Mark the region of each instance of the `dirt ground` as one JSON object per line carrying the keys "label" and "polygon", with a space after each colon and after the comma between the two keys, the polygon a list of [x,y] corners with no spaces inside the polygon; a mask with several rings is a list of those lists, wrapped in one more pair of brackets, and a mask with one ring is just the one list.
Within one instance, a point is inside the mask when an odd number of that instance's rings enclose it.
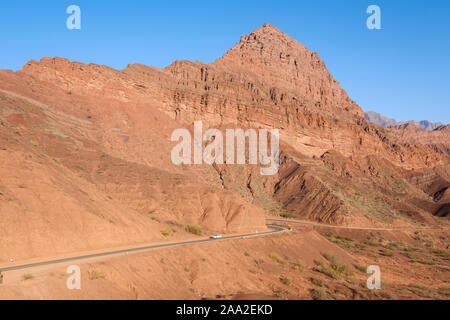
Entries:
{"label": "dirt ground", "polygon": [[[5,273],[5,282],[0,287],[0,298],[5,299],[213,299],[318,299],[448,299],[450,295],[450,261],[448,250],[449,234],[429,234],[422,232],[385,232],[328,230],[324,228],[296,227],[292,232],[268,237],[234,240],[157,250],[141,253],[122,255],[97,261],[83,261],[61,265]],[[68,290],[65,284],[69,276],[66,272],[68,264],[78,264],[81,269],[81,290]],[[380,290],[370,290],[366,287],[369,276],[365,269],[370,265],[380,266],[382,286]]]}

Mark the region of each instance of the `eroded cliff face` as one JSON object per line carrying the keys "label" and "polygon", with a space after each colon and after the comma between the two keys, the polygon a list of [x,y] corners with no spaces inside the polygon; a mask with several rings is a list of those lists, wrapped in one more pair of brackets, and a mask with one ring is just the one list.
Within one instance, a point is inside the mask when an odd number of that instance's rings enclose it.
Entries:
{"label": "eroded cliff face", "polygon": [[[127,234],[127,241],[145,241],[149,238],[134,227],[151,230],[157,238],[159,223],[198,224],[213,231],[251,231],[264,229],[264,215],[280,215],[338,224],[375,225],[421,223],[437,223],[432,215],[447,216],[449,197],[436,198],[435,193],[449,186],[449,160],[434,143],[401,139],[394,131],[369,123],[358,105],[352,101],[328,71],[319,56],[271,25],[267,24],[246,36],[220,59],[208,65],[198,62],[178,61],[164,69],[135,64],[119,71],[103,66],[73,62],[60,58],[43,58],[40,62],[30,61],[17,73],[0,71],[1,142],[3,146],[2,179],[2,206],[22,207],[24,218],[20,220],[9,211],[2,210],[2,219],[18,230],[27,215],[30,229],[48,228],[50,234],[59,235],[55,221],[62,210],[89,235],[101,230],[107,245],[115,242],[118,233]],[[226,165],[174,166],[169,155],[174,145],[170,140],[172,132],[179,128],[191,129],[194,120],[202,120],[205,128],[275,128],[280,130],[282,166],[276,176],[262,177],[258,167]],[[20,197],[6,199],[4,194],[16,194],[17,184],[38,169],[25,166],[19,175],[15,167],[28,158],[43,170],[33,181],[48,177],[47,170],[56,177],[46,182],[50,194],[60,194],[62,188],[78,188],[79,197],[68,191],[58,197],[62,207],[57,210],[49,201],[41,201],[31,208],[26,205],[28,197],[42,198],[44,188],[38,183],[30,184]],[[433,181],[439,181],[440,190],[430,191],[430,183],[421,183],[431,174]],[[78,206],[83,206],[86,217],[79,221]],[[105,227],[84,229],[84,225],[99,224]],[[135,217],[133,221],[123,222],[121,216]],[[15,164],[5,161],[14,155]],[[46,213],[42,216],[35,215],[36,210]],[[64,184],[57,176],[66,176]],[[67,200],[74,206],[64,206]]]}
{"label": "eroded cliff face", "polygon": [[270,96],[273,101],[279,103],[286,99],[290,104],[297,99],[304,99],[308,102],[318,106],[327,113],[345,115],[340,111],[344,110],[353,114],[362,115],[361,110],[348,96],[328,71],[325,64],[317,53],[312,52],[300,43],[286,35],[277,28],[268,23],[250,34],[242,37],[240,43],[237,44],[220,59],[213,63],[214,66],[222,67],[239,74],[249,79],[263,79],[264,85],[273,88],[270,92]]}
{"label": "eroded cliff face", "polygon": [[450,156],[450,125],[442,125],[432,130],[424,130],[420,128],[413,124],[404,124],[390,128],[390,132],[391,131],[405,143],[417,144],[421,144],[427,146],[431,148],[436,152],[441,154],[445,156]]}

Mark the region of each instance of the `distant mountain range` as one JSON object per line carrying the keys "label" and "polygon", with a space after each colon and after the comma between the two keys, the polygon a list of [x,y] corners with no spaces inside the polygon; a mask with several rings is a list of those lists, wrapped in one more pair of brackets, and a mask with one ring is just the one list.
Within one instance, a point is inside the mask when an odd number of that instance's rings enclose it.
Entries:
{"label": "distant mountain range", "polygon": [[431,131],[445,125],[439,122],[437,123],[433,123],[426,120],[420,121],[414,121],[414,120],[403,122],[398,122],[394,119],[386,117],[374,111],[370,111],[365,113],[365,118],[371,122],[387,128],[396,126],[404,124],[412,124],[424,130]]}

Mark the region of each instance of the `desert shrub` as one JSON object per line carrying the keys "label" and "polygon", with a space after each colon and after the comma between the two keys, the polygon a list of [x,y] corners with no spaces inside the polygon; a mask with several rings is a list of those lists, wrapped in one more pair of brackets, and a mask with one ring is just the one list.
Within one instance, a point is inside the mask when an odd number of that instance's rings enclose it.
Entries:
{"label": "desert shrub", "polygon": [[291,265],[294,270],[300,270],[304,265],[303,260],[302,262],[299,258],[298,262],[291,262]]}
{"label": "desert shrub", "polygon": [[339,273],[338,275],[331,267],[330,267],[323,265],[321,265],[314,269],[317,271],[327,276],[336,280],[340,279]]}
{"label": "desert shrub", "polygon": [[365,240],[361,243],[368,246],[372,246],[375,247],[379,246],[379,244],[370,240]]}
{"label": "desert shrub", "polygon": [[338,300],[342,298],[340,297],[347,297],[348,295],[348,293],[346,291],[338,289],[336,289],[331,295],[333,298]]}
{"label": "desert shrub", "polygon": [[381,249],[379,252],[380,255],[388,257],[392,257],[394,256],[394,252],[393,254],[392,252],[385,249]]}
{"label": "desert shrub", "polygon": [[384,299],[388,300],[392,300],[393,298],[393,296],[386,292],[380,292],[379,295]]}
{"label": "desert shrub", "polygon": [[316,260],[314,260],[314,264],[317,266],[321,266],[324,264],[320,261]]}
{"label": "desert shrub", "polygon": [[331,278],[338,280],[344,277],[349,276],[353,276],[354,272],[347,266],[346,265],[339,262],[338,262],[337,258],[332,255],[328,254],[321,254],[330,262],[330,266],[327,266],[322,263],[318,261],[315,261],[315,262],[317,266],[315,270],[326,275]]}
{"label": "desert shrub", "polygon": [[347,265],[339,263],[337,263],[332,265],[333,270],[339,274],[337,275],[344,276],[353,276],[354,274],[354,273]]}
{"label": "desert shrub", "polygon": [[286,212],[284,212],[279,215],[283,218],[289,219],[294,217],[292,213]]}
{"label": "desert shrub", "polygon": [[325,259],[331,263],[332,263],[332,264],[337,262],[337,261],[336,257],[330,254],[322,254]]}
{"label": "desert shrub", "polygon": [[[169,220],[171,221],[166,221],[167,224],[177,227],[181,227],[183,226],[179,223],[175,221]],[[154,213],[154,210],[153,211]]]}
{"label": "desert shrub", "polygon": [[255,259],[254,261],[257,266],[259,266],[263,264],[265,262],[261,259]]}
{"label": "desert shrub", "polygon": [[417,284],[413,283],[410,283],[408,287],[410,291],[411,291],[415,294],[425,298],[432,298],[432,292],[430,289],[430,288]]}
{"label": "desert shrub", "polygon": [[202,229],[200,226],[196,225],[188,225],[185,230],[189,233],[200,236],[203,234]]}
{"label": "desert shrub", "polygon": [[280,279],[281,283],[282,283],[287,286],[289,286],[292,282],[293,281],[289,278],[284,276],[281,276]]}
{"label": "desert shrub", "polygon": [[410,259],[414,259],[414,255],[413,255],[409,252],[401,252],[401,254]]}
{"label": "desert shrub", "polygon": [[93,280],[104,279],[105,277],[104,273],[101,272],[96,270],[90,270],[88,274],[89,280]]}
{"label": "desert shrub", "polygon": [[347,242],[353,242],[354,240],[348,237],[340,236],[336,236],[336,239]]}
{"label": "desert shrub", "polygon": [[398,249],[399,247],[400,246],[396,243],[394,242],[393,242],[389,243],[389,244],[385,246],[385,248],[391,250]]}
{"label": "desert shrub", "polygon": [[30,274],[26,273],[28,274],[23,274],[22,278],[24,282],[25,281],[35,278],[34,277],[34,276]]}
{"label": "desert shrub", "polygon": [[425,265],[432,265],[436,264],[432,261],[427,261],[419,259],[415,259],[417,260],[413,260],[414,262],[419,263]]}
{"label": "desert shrub", "polygon": [[446,260],[450,260],[450,255],[446,252],[442,250],[434,250],[433,253],[434,254],[445,259]]}
{"label": "desert shrub", "polygon": [[280,264],[283,264],[283,260],[275,253],[273,253],[273,252],[269,254],[269,257],[274,261]]}
{"label": "desert shrub", "polygon": [[442,287],[438,288],[438,293],[444,295],[448,297],[450,297],[450,288],[446,287]]}
{"label": "desert shrub", "polygon": [[286,298],[289,293],[290,292],[280,289],[278,289],[273,292],[274,296],[278,298],[278,299],[282,299],[282,300],[286,299]]}
{"label": "desert shrub", "polygon": [[403,251],[408,252],[412,252],[419,251],[420,249],[416,247],[405,247],[403,250]]}
{"label": "desert shrub", "polygon": [[323,280],[316,278],[311,278],[310,281],[315,285],[319,287],[323,287],[326,286],[325,282]]}
{"label": "desert shrub", "polygon": [[429,290],[427,288],[418,284],[412,283],[410,283],[409,286],[411,288],[417,289],[423,291]]}
{"label": "desert shrub", "polygon": [[331,233],[321,233],[321,235],[329,240],[333,238],[333,234]]}
{"label": "desert shrub", "polygon": [[171,228],[166,228],[168,229],[161,230],[161,234],[165,237],[169,237],[170,236],[174,234],[172,233],[176,232]]}
{"label": "desert shrub", "polygon": [[367,268],[360,265],[355,264],[354,267],[358,270],[363,273],[366,273],[367,272]]}
{"label": "desert shrub", "polygon": [[311,295],[313,300],[328,300],[329,298],[325,291],[321,289],[312,289],[311,291]]}

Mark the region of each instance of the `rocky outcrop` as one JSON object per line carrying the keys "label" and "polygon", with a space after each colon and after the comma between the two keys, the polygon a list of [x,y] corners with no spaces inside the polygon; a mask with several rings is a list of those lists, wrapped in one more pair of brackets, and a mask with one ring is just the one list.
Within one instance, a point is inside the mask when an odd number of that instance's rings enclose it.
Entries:
{"label": "rocky outcrop", "polygon": [[[124,241],[147,241],[145,230],[152,230],[152,237],[158,237],[158,225],[169,221],[183,225],[198,224],[207,230],[226,232],[263,230],[264,214],[283,215],[329,223],[362,225],[408,223],[413,219],[433,223],[433,215],[445,216],[436,207],[437,202],[445,208],[445,196],[436,202],[424,181],[429,169],[445,185],[450,179],[446,173],[449,161],[444,147],[448,131],[444,128],[430,132],[441,140],[414,140],[402,136],[394,129],[383,128],[366,120],[360,107],[352,101],[329,72],[320,57],[273,26],[267,24],[245,37],[221,58],[210,64],[178,60],[164,69],[135,64],[119,71],[105,66],[72,62],[62,58],[44,58],[40,61],[31,61],[19,72],[0,71],[0,127],[2,131],[0,146],[16,150],[18,161],[30,157],[38,167],[51,171],[55,178],[45,182],[52,187],[49,192],[57,194],[59,189],[54,186],[59,174],[67,176],[64,185],[72,183],[85,191],[67,192],[59,198],[68,221],[74,212],[83,212],[73,220],[82,232],[84,225],[100,223],[98,229],[105,234],[102,246],[114,244],[117,234],[124,235]],[[178,128],[191,129],[194,120],[202,120],[205,128],[276,128],[280,130],[282,162],[279,173],[270,177],[260,177],[257,166],[174,166],[169,157],[174,144],[170,142],[171,133]],[[48,204],[37,202],[42,193],[41,186],[32,184],[14,206],[19,207],[32,194],[36,195],[36,206],[23,211],[23,219],[6,218],[17,228],[24,223],[26,212],[44,212],[30,221],[30,230],[45,228],[57,238],[60,234],[51,224],[60,210],[45,210]],[[9,168],[3,167],[2,188],[14,190],[13,186],[35,169],[25,167],[17,177]],[[79,247],[85,249],[97,242],[95,236],[85,236],[89,243]],[[125,213],[131,220],[121,219],[121,211]],[[87,228],[85,232],[91,235],[97,231]],[[12,232],[8,241],[14,242]],[[140,226],[135,233],[134,224]]]}
{"label": "rocky outcrop", "polygon": [[437,153],[448,156],[450,156],[450,127],[448,124],[447,126],[441,125],[434,129],[435,130],[427,131],[423,130],[412,124],[405,124],[390,128],[390,130],[404,142],[412,144],[419,144],[427,146]]}
{"label": "rocky outcrop", "polygon": [[432,131],[444,125],[441,122],[435,123],[426,120],[418,121],[412,121],[414,120],[403,122],[398,122],[394,119],[386,117],[374,111],[369,111],[365,113],[365,118],[369,121],[373,123],[381,126],[387,128],[405,125],[413,125],[420,129],[428,131]]}

